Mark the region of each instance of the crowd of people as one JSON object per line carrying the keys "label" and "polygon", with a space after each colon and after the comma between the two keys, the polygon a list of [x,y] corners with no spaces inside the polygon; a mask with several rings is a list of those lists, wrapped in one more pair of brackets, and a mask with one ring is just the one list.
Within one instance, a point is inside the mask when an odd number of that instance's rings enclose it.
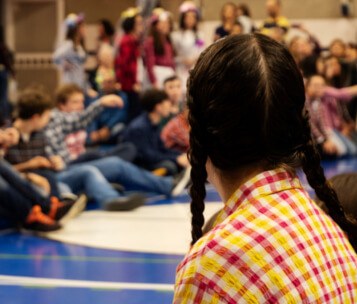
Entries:
{"label": "crowd of people", "polygon": [[[32,85],[20,92],[11,120],[3,114],[9,125],[0,130],[0,213],[28,230],[44,232],[60,229],[63,223],[83,211],[88,200],[97,202],[102,209],[109,211],[130,211],[145,204],[144,191],[172,197],[180,195],[190,181],[192,240],[190,250],[177,269],[173,303],[355,303],[357,299],[357,220],[355,199],[347,189],[355,187],[356,173],[326,181],[319,158],[337,158],[357,155],[357,46],[336,38],[326,49],[301,25],[292,25],[282,13],[282,3],[278,0],[266,0],[267,18],[260,24],[255,23],[247,5],[228,2],[221,9],[221,23],[212,34],[212,44],[205,43],[199,28],[201,17],[199,8],[192,1],[185,1],[180,5],[178,27],[174,32],[172,14],[161,7],[156,7],[148,18],[137,8],[129,8],[120,14],[121,33],[114,39],[115,29],[107,19],[99,21],[98,65],[94,71],[85,71],[84,15],[70,14],[64,21],[65,32],[54,53],[54,62],[62,72],[61,82],[53,100],[41,85]],[[214,186],[223,202],[221,209],[204,228],[204,213],[207,180]],[[303,169],[309,183],[315,191],[319,204],[315,203],[303,187],[296,172],[299,167]],[[11,58],[3,46],[0,66],[12,73]],[[301,35],[287,39],[291,27],[299,28]]]}
{"label": "crowd of people", "polygon": [[[28,196],[29,192],[42,195],[42,201],[55,201],[67,207],[66,212],[78,203],[83,210],[83,194],[106,210],[131,210],[145,204],[145,197],[139,192],[143,190],[171,196],[180,194],[189,181],[190,165],[186,154],[190,148],[188,114],[186,103],[186,85],[190,71],[195,65],[201,53],[211,43],[204,40],[200,29],[201,15],[200,9],[191,1],[184,1],[179,7],[177,27],[173,25],[173,14],[161,7],[155,7],[149,17],[143,15],[139,8],[131,7],[122,12],[120,16],[119,28],[115,28],[109,20],[101,19],[98,23],[97,65],[95,70],[86,71],[85,18],[83,14],[69,14],[64,21],[52,59],[61,72],[60,86],[56,92],[54,102],[43,87],[36,85],[30,86],[21,92],[11,117],[6,98],[6,88],[1,86],[1,118],[8,128],[4,128],[0,135],[3,158],[0,162],[22,182],[12,183],[6,174],[0,176],[4,181],[1,197],[19,195],[27,206],[41,206],[41,219],[49,214],[49,208]],[[309,111],[312,134],[322,157],[339,157],[357,154],[356,112],[357,108],[357,45],[337,39],[327,48],[323,48],[315,37],[301,25],[290,24],[288,19],[282,15],[282,5],[280,0],[266,0],[267,18],[260,24],[254,21],[248,5],[229,2],[223,5],[220,16],[221,23],[212,34],[212,43],[225,37],[259,32],[272,38],[288,48],[305,79],[306,95],[306,107]],[[0,61],[1,77],[15,74],[10,53],[2,41]],[[16,217],[15,221],[25,224],[33,209],[26,207],[27,211]],[[299,28],[301,34],[286,40],[291,27]],[[19,191],[17,186],[25,181],[30,190]],[[48,229],[39,219],[39,230]],[[134,194],[125,194],[126,189],[137,190]],[[4,213],[10,214],[8,206],[3,205]]]}

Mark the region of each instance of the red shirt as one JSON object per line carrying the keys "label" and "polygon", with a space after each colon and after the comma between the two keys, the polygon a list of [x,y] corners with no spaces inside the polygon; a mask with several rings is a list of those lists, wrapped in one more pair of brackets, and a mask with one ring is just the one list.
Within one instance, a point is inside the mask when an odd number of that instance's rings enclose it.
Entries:
{"label": "red shirt", "polygon": [[144,46],[145,58],[145,62],[149,77],[151,83],[155,83],[156,80],[153,69],[155,65],[167,67],[171,67],[175,69],[174,55],[174,51],[172,46],[170,42],[165,39],[164,44],[164,55],[159,55],[155,54],[154,43],[153,37],[148,37],[145,41]]}
{"label": "red shirt", "polygon": [[140,45],[138,39],[134,36],[130,34],[125,34],[122,38],[119,44],[119,50],[116,56],[115,61],[115,67],[116,77],[117,81],[121,83],[122,89],[125,91],[132,91],[134,85],[138,82],[137,75],[138,64],[137,64],[140,53]]}

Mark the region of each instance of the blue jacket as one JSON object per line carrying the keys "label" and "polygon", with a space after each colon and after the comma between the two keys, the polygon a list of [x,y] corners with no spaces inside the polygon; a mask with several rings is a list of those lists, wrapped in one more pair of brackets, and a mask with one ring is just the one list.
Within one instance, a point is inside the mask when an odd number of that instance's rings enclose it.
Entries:
{"label": "blue jacket", "polygon": [[143,113],[135,119],[129,124],[124,132],[123,137],[124,141],[133,143],[136,147],[138,152],[138,161],[144,164],[154,164],[166,160],[170,160],[176,163],[176,159],[180,154],[180,153],[166,148],[163,143],[160,137],[161,130],[159,125],[153,125],[150,120],[147,113]]}

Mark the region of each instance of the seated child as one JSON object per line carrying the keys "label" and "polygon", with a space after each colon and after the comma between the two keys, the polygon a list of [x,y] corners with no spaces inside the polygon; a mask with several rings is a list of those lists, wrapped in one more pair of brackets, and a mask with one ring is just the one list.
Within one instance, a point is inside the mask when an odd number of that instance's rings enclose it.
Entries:
{"label": "seated child", "polygon": [[353,140],[355,131],[350,129],[343,115],[341,104],[333,97],[325,93],[326,85],[325,81],[322,76],[316,75],[308,79],[306,86],[306,106],[309,111],[310,117],[310,121],[313,135],[315,140],[319,146],[323,156],[334,156],[355,155],[357,152],[357,148],[356,144]]}
{"label": "seated child", "polygon": [[[86,198],[82,196],[76,201],[59,201],[58,198],[45,196],[37,190],[37,188],[22,176],[7,162],[0,157],[0,208],[2,216],[18,224],[23,228],[34,231],[45,232],[57,230],[61,228],[59,221],[63,222],[65,220],[75,216],[85,208]],[[6,149],[13,145],[16,145],[19,139],[18,131],[12,129],[0,130],[0,145],[1,149]],[[33,179],[36,175],[25,176]]]}
{"label": "seated child", "polygon": [[[136,155],[136,149],[132,144],[126,143],[119,143],[114,147],[106,150],[94,149],[87,151],[85,145],[87,137],[86,127],[91,121],[86,121],[81,128],[68,133],[65,138],[65,142],[69,153],[69,160],[73,163],[79,163],[108,156],[117,156],[127,161],[133,161]],[[56,96],[57,107],[60,112],[65,113],[82,113],[84,110],[84,95],[81,89],[75,84],[62,85],[57,91]],[[105,124],[106,122],[102,121],[103,125],[98,131],[92,131],[90,135],[95,142],[101,141],[102,142],[111,136],[111,130]],[[121,111],[121,109],[124,105],[124,102],[121,98],[122,103],[120,108],[108,108],[104,109],[91,120],[97,122],[102,119],[101,115],[105,114],[109,119],[112,112],[117,113],[116,111]],[[114,120],[113,121],[112,128],[116,127]],[[104,137],[101,135],[106,134]]]}
{"label": "seated child", "polygon": [[160,136],[161,131],[159,126],[162,120],[170,115],[172,104],[165,92],[156,89],[152,89],[145,92],[141,99],[142,106],[145,112],[131,122],[124,132],[124,141],[133,143],[138,151],[137,162],[138,164],[149,170],[154,170],[158,168],[166,168],[168,175],[176,174],[181,168],[188,167],[188,161],[185,154],[172,150],[166,148],[163,143]]}
{"label": "seated child", "polygon": [[[91,122],[87,128],[88,135],[87,140],[87,145],[108,144],[116,144],[118,135],[123,129],[128,120],[128,99],[125,93],[120,90],[120,85],[116,82],[114,70],[110,70],[106,69],[102,70],[99,69],[97,73],[97,81],[99,89],[99,96],[102,96],[110,94],[115,94],[121,97],[124,103],[123,108],[117,108],[105,109]],[[62,87],[62,94],[66,93],[65,87]],[[67,87],[67,95],[69,94],[69,87]],[[75,89],[78,93],[79,86]],[[66,96],[63,96],[61,99],[66,99]],[[74,90],[74,86],[72,86],[72,90]],[[88,103],[90,104],[93,99]]]}
{"label": "seated child", "polygon": [[166,148],[175,150],[184,153],[188,152],[189,146],[189,135],[188,112],[187,107],[183,112],[179,114],[175,117],[170,120],[163,129],[161,133],[161,138],[164,143]]}

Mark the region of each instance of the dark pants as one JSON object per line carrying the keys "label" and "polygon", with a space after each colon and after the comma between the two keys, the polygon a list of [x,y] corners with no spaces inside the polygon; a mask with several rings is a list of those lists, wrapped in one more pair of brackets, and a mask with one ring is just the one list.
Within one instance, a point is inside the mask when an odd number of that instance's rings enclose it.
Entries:
{"label": "dark pants", "polygon": [[8,90],[8,74],[6,70],[1,70],[0,68],[0,123],[2,124],[4,121],[9,120],[10,116],[10,105],[8,101],[8,94],[7,96]]}
{"label": "dark pants", "polygon": [[50,196],[53,196],[59,198],[61,197],[60,192],[58,186],[58,181],[56,176],[56,172],[52,171],[54,170],[42,169],[38,169],[36,170],[32,170],[30,171],[45,178],[46,178],[50,185],[51,189]]}
{"label": "dark pants", "polygon": [[0,205],[3,212],[11,219],[20,222],[24,222],[33,205],[40,205],[43,212],[48,213],[50,204],[49,199],[42,196],[32,184],[20,176],[20,174],[15,170],[4,160],[0,160]]}

